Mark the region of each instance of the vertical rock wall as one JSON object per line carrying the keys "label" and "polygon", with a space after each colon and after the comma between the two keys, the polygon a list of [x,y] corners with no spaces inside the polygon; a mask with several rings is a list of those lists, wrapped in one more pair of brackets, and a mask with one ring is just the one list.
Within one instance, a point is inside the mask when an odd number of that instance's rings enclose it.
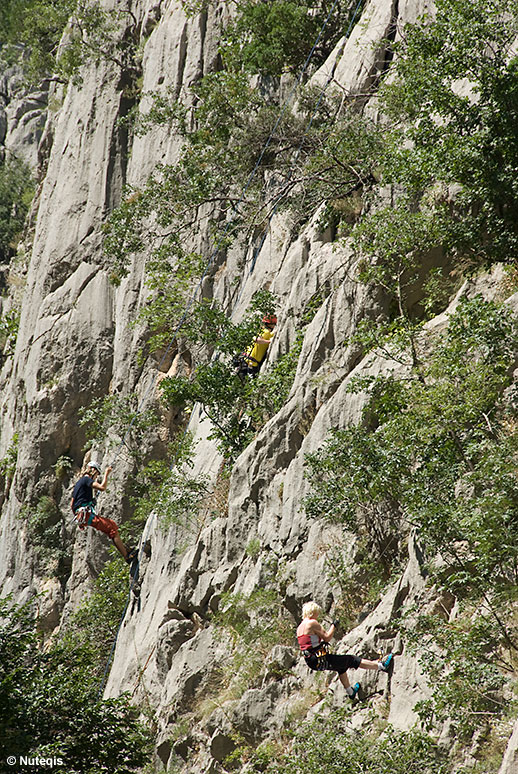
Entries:
{"label": "vertical rock wall", "polygon": [[[154,548],[151,560],[143,560],[142,606],[129,608],[119,634],[106,692],[110,697],[126,690],[151,703],[159,718],[158,754],[165,765],[174,753],[186,759],[185,771],[213,771],[233,747],[232,734],[237,731],[253,744],[277,731],[314,679],[288,648],[273,648],[270,663],[282,665],[283,680],[267,664],[261,681],[222,711],[215,711],[173,742],[173,727],[216,675],[227,646],[209,621],[224,591],[248,593],[263,584],[272,556],[277,557],[284,604],[296,619],[302,601],[316,596],[327,609],[333,600],[324,566],[324,546],[337,538],[332,529],[308,520],[300,504],[307,489],[303,471],[304,455],[322,444],[329,430],[359,417],[361,397],[346,393],[352,374],[381,372],[387,365],[381,360],[364,360],[348,340],[361,318],[378,316],[385,304],[349,278],[355,257],[320,230],[317,216],[295,239],[283,218],[277,216],[252,272],[247,263],[247,278],[235,316],[239,318],[255,290],[267,287],[279,297],[279,329],[269,359],[286,352],[295,339],[305,302],[321,291],[324,300],[305,334],[295,381],[288,401],[237,460],[231,476],[227,516],[221,515],[187,540],[173,529],[164,533],[155,518],[146,527]],[[19,513],[24,503],[52,490],[66,513],[69,488],[57,482],[52,467],[61,455],[69,455],[78,469],[83,457],[84,434],[77,422],[79,408],[114,389],[153,397],[156,374],[151,363],[142,368],[136,360],[140,332],[129,325],[143,297],[143,258],[136,259],[127,278],[115,290],[101,248],[101,227],[109,211],[120,202],[124,184],[141,185],[157,163],[174,161],[179,151],[178,137],[161,127],[142,138],[132,138],[118,122],[132,106],[122,75],[114,64],[102,62],[85,72],[82,86],[55,89],[40,148],[47,165],[37,198],[37,217],[24,288],[21,321],[15,356],[2,366],[0,458],[19,432],[17,471],[3,501],[0,523],[0,588],[22,598],[46,587],[49,625],[55,624],[64,608],[73,609],[104,557],[104,543],[98,535],[76,535],[71,576],[65,589],[38,576]],[[133,4],[142,44],[142,92],[171,88],[178,96],[213,66],[217,55],[217,26],[226,11],[226,4],[188,20],[177,1],[141,0]],[[416,719],[412,708],[429,690],[413,659],[408,658],[389,623],[397,610],[425,596],[418,548],[411,541],[407,568],[401,580],[344,640],[339,649],[370,655],[393,648],[399,655],[394,678],[368,676],[366,683],[380,702],[388,702],[390,722],[408,729]],[[375,83],[386,60],[382,40],[429,8],[427,0],[370,0],[349,40],[342,42],[314,78],[316,84],[326,83],[330,71],[345,91],[362,94]],[[196,412],[190,425],[198,441],[195,468],[215,482],[221,458],[208,436],[207,421]],[[120,520],[129,468],[120,460],[103,506]],[[232,252],[214,284],[213,294],[225,301],[238,267]],[[0,137],[14,138],[24,125],[21,111],[0,110]],[[334,682],[329,688],[331,705],[344,701]],[[259,541],[258,555],[246,551],[251,540]],[[368,707],[356,715],[357,725],[367,720]]]}

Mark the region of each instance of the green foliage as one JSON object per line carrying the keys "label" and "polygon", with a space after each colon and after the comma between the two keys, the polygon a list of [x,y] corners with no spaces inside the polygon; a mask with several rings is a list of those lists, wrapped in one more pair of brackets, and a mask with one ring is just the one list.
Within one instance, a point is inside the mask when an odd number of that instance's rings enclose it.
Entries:
{"label": "green foliage", "polygon": [[[235,67],[240,65],[246,69],[256,73],[278,76],[286,69],[295,70],[303,65],[309,53],[312,42],[316,39],[322,23],[323,10],[320,3],[311,4],[317,13],[310,13],[310,4],[306,2],[298,2],[279,0],[265,3],[250,1],[238,3],[238,14],[235,22],[227,29],[222,49],[226,62]],[[329,44],[329,35],[336,39],[338,33],[336,17],[326,31],[326,43]]]}
{"label": "green foliage", "polygon": [[[158,166],[141,190],[129,189],[121,207],[112,214],[106,226],[104,249],[114,266],[114,278],[117,282],[125,275],[130,254],[140,251],[144,245],[151,253],[151,264],[158,256],[174,264],[175,256],[181,256],[188,235],[195,236],[201,222],[211,234],[214,251],[223,250],[246,220],[245,228],[255,221],[260,224],[264,223],[265,211],[259,211],[264,177],[274,161],[286,168],[300,133],[302,122],[287,113],[279,123],[278,109],[251,86],[244,74],[225,71],[209,73],[191,88],[194,105],[187,120],[184,111],[177,107],[175,94],[167,101],[163,95],[153,95],[150,111],[137,119],[137,131],[145,131],[155,124],[171,124],[185,141],[178,163]],[[250,175],[269,137],[268,150],[253,180]],[[241,196],[241,190],[246,186],[246,196]]]}
{"label": "green foliage", "polygon": [[219,449],[226,458],[235,459],[250,442],[262,426],[284,405],[294,380],[302,340],[300,337],[291,350],[276,361],[269,371],[243,383],[235,374],[235,369],[229,363],[217,360],[202,364],[197,368],[192,379],[182,378],[166,378],[160,384],[164,399],[168,404],[177,406],[192,405],[196,402],[201,403],[213,424],[213,429],[210,437],[217,440]]}
{"label": "green foliage", "polygon": [[64,521],[63,516],[58,506],[52,497],[44,494],[33,507],[29,506],[23,511],[27,516],[27,533],[29,542],[35,550],[38,564],[46,571],[59,578],[66,576],[70,573],[71,565],[71,560],[68,555],[69,549],[65,539]]}
{"label": "green foliage", "polygon": [[139,406],[137,396],[133,393],[125,396],[114,394],[94,399],[89,406],[79,410],[79,425],[85,428],[86,437],[91,446],[102,446],[107,440],[110,447],[117,446],[122,443],[132,458],[140,460],[144,452],[143,446],[150,433],[158,424],[158,416],[155,409],[151,408],[144,410]]}
{"label": "green foliage", "polygon": [[213,424],[211,438],[217,438],[219,448],[226,458],[234,458],[251,438],[246,421],[239,410],[244,408],[246,396],[250,389],[249,384],[243,385],[235,375],[231,366],[218,360],[208,363],[202,364],[197,368],[193,378],[177,377],[165,378],[160,384],[163,398],[167,404],[174,406],[192,406],[197,402],[201,403]]}
{"label": "green foliage", "polygon": [[282,408],[286,401],[293,385],[303,341],[304,336],[303,332],[299,331],[290,349],[273,363],[269,369],[257,377],[253,383],[253,389],[247,401],[246,412],[252,421],[252,428],[257,431]]}
{"label": "green foliage", "polygon": [[124,522],[121,528],[121,535],[124,541],[133,542],[140,537],[145,523],[152,511],[156,511],[159,522],[163,529],[176,525],[182,528],[185,535],[197,533],[202,526],[206,514],[201,512],[208,493],[207,481],[204,476],[192,474],[194,455],[193,439],[191,433],[185,433],[169,445],[168,456],[173,462],[172,464],[164,460],[152,460],[136,473],[134,484],[134,495],[130,497],[130,503],[134,509],[132,517]]}
{"label": "green foliage", "polygon": [[66,630],[61,640],[64,651],[72,653],[76,651],[81,653],[94,680],[101,681],[114,638],[128,599],[128,569],[118,554],[106,563],[96,580],[91,594],[84,600],[68,622]]}
{"label": "green foliage", "polygon": [[[409,640],[434,684],[433,698],[419,705],[419,715],[428,725],[451,718],[460,737],[472,733],[474,717],[486,719],[502,712],[502,669],[509,669],[502,659],[502,646],[517,649],[510,626],[500,612],[513,595],[517,579],[518,553],[515,524],[518,505],[516,415],[516,393],[511,379],[518,351],[518,324],[510,308],[477,298],[461,300],[443,332],[419,340],[418,361],[395,376],[360,379],[351,385],[352,391],[366,390],[368,397],[361,425],[334,431],[322,449],[307,456],[311,492],[305,505],[309,515],[338,522],[360,538],[360,550],[389,570],[399,540],[413,528],[429,562],[440,556],[437,566],[430,565],[430,578],[445,588],[447,594],[470,600],[469,613],[448,622],[436,615],[422,616],[418,625],[403,626],[405,641]],[[351,579],[358,585],[362,576],[355,572]]]}
{"label": "green foliage", "polygon": [[61,455],[53,466],[57,480],[60,481],[68,477],[73,467],[73,460],[69,456],[65,455]]}
{"label": "green foliage", "polygon": [[261,551],[261,543],[259,538],[254,538],[249,541],[246,547],[246,555],[253,559],[257,559]]}
{"label": "green foliage", "polygon": [[275,591],[264,589],[257,589],[247,596],[241,593],[227,593],[222,595],[221,601],[218,612],[214,616],[214,624],[225,628],[230,634],[235,644],[239,643],[260,647],[269,648],[279,643],[279,624],[284,630],[283,635],[293,636],[293,632],[283,617],[279,598]]}
{"label": "green foliage", "polygon": [[25,219],[34,193],[34,183],[31,171],[27,164],[22,160],[9,155],[6,160],[0,165],[0,262],[6,262],[14,255],[17,242],[24,225]]}
{"label": "green foliage", "polygon": [[0,474],[11,480],[15,473],[18,453],[19,433],[14,433],[11,443],[8,448],[5,456],[0,461]]}
{"label": "green foliage", "polygon": [[[53,74],[56,69],[57,49],[68,20],[76,4],[75,0],[67,0],[60,2],[53,0],[7,0],[2,6],[0,12],[0,41],[3,45],[2,55],[18,59],[23,65],[30,83],[37,83],[43,78]],[[14,50],[9,51],[9,46],[22,47]],[[22,49],[26,46],[30,47],[27,53]]]}
{"label": "green foliage", "polygon": [[[271,0],[267,3],[256,0],[235,0],[235,14],[223,32],[221,52],[227,67],[234,70],[241,69],[264,75],[280,76],[284,70],[298,70],[305,62],[314,43],[315,47],[311,63],[313,69],[325,60],[340,37],[350,30],[352,21],[359,19],[363,3],[353,2],[337,3],[326,0]],[[214,5],[214,0],[181,0],[187,14],[192,15],[206,10],[210,5]]]}
{"label": "green foliage", "polygon": [[220,449],[226,457],[235,458],[250,441],[254,433],[283,405],[292,384],[302,341],[298,341],[293,350],[274,364],[272,373],[242,382],[236,375],[236,369],[229,361],[229,356],[248,349],[264,326],[262,322],[263,315],[272,313],[274,306],[273,296],[265,291],[256,293],[249,309],[241,323],[233,324],[215,302],[197,304],[184,332],[195,342],[204,344],[209,352],[213,351],[217,342],[218,356],[200,363],[191,377],[169,377],[162,380],[160,386],[164,400],[171,406],[191,406],[197,402],[201,403],[214,426],[212,437],[216,438]]}
{"label": "green foliage", "polygon": [[129,11],[121,10],[105,11],[98,0],[8,0],[0,7],[0,42],[3,46],[2,54],[9,59],[18,61],[23,67],[27,81],[33,85],[45,78],[53,78],[66,83],[71,78],[77,85],[81,83],[80,68],[87,63],[99,64],[101,60],[109,60],[134,77],[138,70],[136,63],[136,19]]}
{"label": "green foliage", "polygon": [[450,319],[448,330],[438,337],[426,363],[407,379],[384,378],[358,385],[358,389],[370,388],[371,397],[365,410],[366,425],[335,431],[322,449],[308,457],[308,474],[313,488],[305,506],[311,516],[324,515],[361,534],[368,534],[381,556],[384,551],[373,530],[380,517],[400,530],[406,524],[416,526],[430,554],[438,550],[454,571],[449,583],[473,585],[478,590],[514,583],[518,546],[512,534],[518,493],[514,470],[518,448],[515,435],[507,433],[508,422],[515,422],[514,393],[505,392],[511,383],[510,373],[518,346],[516,321],[510,310],[478,298],[462,302]]}
{"label": "green foliage", "polygon": [[[395,47],[397,54],[390,79],[382,90],[382,108],[397,128],[392,145],[388,147],[383,170],[384,180],[404,186],[410,198],[440,215],[445,201],[446,186],[456,184],[460,187],[454,212],[448,215],[445,245],[452,253],[476,262],[513,261],[517,256],[517,187],[515,171],[518,147],[518,80],[517,59],[509,53],[515,37],[518,8],[515,0],[495,3],[491,0],[476,0],[467,4],[459,0],[438,0],[433,17],[425,17],[416,24],[406,26],[400,42]],[[469,89],[460,90],[459,85],[463,78],[469,83]]]}
{"label": "green foliage", "polygon": [[6,357],[14,355],[16,341],[18,333],[20,318],[20,313],[17,311],[11,311],[0,316],[0,349],[3,357]]}
{"label": "green foliage", "polygon": [[180,248],[174,257],[165,249],[161,249],[160,255],[155,254],[154,260],[147,265],[146,284],[151,292],[136,317],[135,324],[145,323],[147,334],[146,346],[141,354],[141,358],[146,354],[151,354],[165,349],[171,340],[173,331],[183,319],[188,299],[192,293],[195,284],[201,276],[203,267],[200,256],[193,254],[184,254]]}
{"label": "green foliage", "polygon": [[95,774],[100,771],[109,771],[115,774],[128,774],[143,765],[149,753],[149,734],[136,719],[136,710],[130,706],[126,695],[117,699],[99,700],[97,678],[89,669],[84,650],[80,648],[70,649],[59,642],[44,649],[36,631],[36,625],[30,609],[17,607],[8,598],[0,601],[0,656],[3,668],[0,678],[0,754],[4,761],[8,755],[19,755],[62,758],[63,763],[53,767],[58,774]]}
{"label": "green foliage", "polygon": [[323,717],[317,716],[312,722],[303,724],[296,734],[291,751],[275,757],[265,769],[254,768],[254,770],[264,770],[270,774],[298,774],[302,771],[311,771],[315,774],[356,774],[360,772],[375,772],[379,774],[405,774],[410,771],[419,771],[423,774],[449,774],[450,770],[446,755],[429,736],[417,731],[399,732],[389,727],[380,735],[379,730],[350,732],[350,709],[343,708]]}
{"label": "green foliage", "polygon": [[162,502],[158,504],[159,516],[162,525],[166,528],[174,524],[181,526],[190,532],[194,529],[198,532],[204,525],[200,509],[204,498],[207,494],[207,483],[204,476],[193,476],[185,468],[179,469],[173,469],[165,480],[162,489]]}
{"label": "green foliage", "polygon": [[475,722],[479,727],[483,718],[495,717],[512,708],[503,701],[502,690],[505,680],[502,674],[502,666],[508,671],[509,665],[501,662],[501,652],[505,641],[497,622],[486,614],[467,608],[452,621],[446,621],[443,616],[436,614],[421,614],[416,622],[402,622],[401,631],[411,652],[416,654],[423,669],[433,683],[434,689],[431,698],[418,703],[415,709],[425,726],[431,728],[436,722],[451,721],[457,734],[465,738],[470,738]]}

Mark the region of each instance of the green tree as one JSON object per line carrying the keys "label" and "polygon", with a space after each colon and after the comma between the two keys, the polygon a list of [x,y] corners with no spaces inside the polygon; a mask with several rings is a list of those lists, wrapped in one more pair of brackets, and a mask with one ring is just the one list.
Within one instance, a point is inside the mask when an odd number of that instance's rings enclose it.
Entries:
{"label": "green tree", "polygon": [[[188,336],[205,345],[205,356],[201,356],[190,377],[168,377],[162,380],[160,386],[164,400],[170,405],[192,407],[194,403],[200,403],[213,423],[212,437],[216,439],[221,452],[228,458],[234,460],[252,439],[254,435],[284,404],[292,387],[302,343],[302,331],[289,351],[274,362],[266,372],[253,379],[242,381],[238,378],[232,357],[248,349],[263,327],[262,318],[264,314],[272,314],[274,307],[274,297],[266,292],[257,292],[246,316],[239,324],[233,324],[216,304],[200,304],[186,327]],[[213,354],[217,342],[217,355]]]}
{"label": "green tree", "polygon": [[194,447],[192,435],[186,432],[170,444],[168,452],[172,463],[162,460],[152,460],[136,475],[134,487],[139,496],[130,499],[135,509],[133,518],[124,524],[122,529],[123,535],[140,534],[149,515],[154,509],[162,527],[166,529],[174,524],[184,528],[187,533],[198,532],[200,527],[199,511],[204,498],[208,494],[207,482],[204,476],[191,474],[194,463]]}
{"label": "green tree", "polygon": [[152,408],[142,409],[135,394],[124,395],[112,394],[92,400],[90,404],[79,411],[79,424],[86,428],[86,434],[89,445],[103,446],[107,441],[109,448],[119,446],[124,447],[130,456],[135,460],[140,461],[144,452],[143,446],[153,429],[157,427],[159,420],[156,409]]}
{"label": "green tree", "polygon": [[17,61],[22,66],[28,83],[35,86],[45,79],[53,79],[66,83],[72,78],[77,84],[81,82],[80,68],[88,62],[98,63],[102,60],[110,60],[128,75],[136,77],[139,68],[136,63],[137,23],[133,14],[127,10],[106,11],[98,0],[5,0],[0,9],[0,42],[3,58]]}
{"label": "green tree", "polygon": [[[518,61],[511,51],[517,30],[518,6],[515,0],[476,0],[467,4],[459,0],[438,0],[433,17],[425,16],[416,24],[406,26],[400,41],[395,47],[395,57],[390,78],[381,90],[381,108],[391,120],[395,130],[393,143],[388,146],[383,166],[383,181],[404,186],[414,206],[421,205],[447,219],[446,247],[455,255],[476,264],[517,260],[517,222],[518,192],[515,172],[518,154]],[[450,185],[456,185],[453,210],[445,208]]]}
{"label": "green tree", "polygon": [[507,645],[500,626],[487,608],[478,608],[465,602],[459,605],[459,614],[453,621],[445,620],[444,610],[430,614],[416,614],[417,610],[410,610],[400,623],[400,630],[410,651],[418,660],[434,687],[431,697],[417,703],[415,709],[425,727],[432,729],[437,722],[450,721],[456,734],[467,741],[472,735],[474,725],[480,726],[480,718],[495,718],[515,708],[513,699],[506,707],[503,701],[502,687],[509,681],[512,659],[506,658]]}
{"label": "green tree", "polygon": [[438,551],[451,566],[450,585],[466,583],[479,590],[515,583],[518,546],[512,534],[518,498],[514,470],[518,448],[515,436],[506,430],[515,415],[514,392],[510,390],[512,369],[518,349],[518,327],[510,309],[477,298],[462,302],[450,319],[448,329],[435,342],[427,360],[405,378],[387,377],[355,383],[352,389],[370,390],[362,425],[335,431],[321,450],[308,456],[308,474],[313,488],[305,506],[311,516],[323,514],[357,532],[367,532],[374,541],[380,518],[389,513],[397,528],[416,526],[431,556]]}
{"label": "green tree", "polygon": [[97,679],[88,668],[89,648],[70,649],[59,642],[44,650],[32,612],[28,607],[18,607],[7,598],[0,601],[0,659],[3,665],[0,680],[0,753],[4,761],[10,755],[48,758],[54,756],[62,759],[63,763],[53,768],[59,774],[97,774],[101,771],[109,771],[115,774],[128,774],[142,766],[147,758],[149,750],[149,734],[137,719],[137,710],[130,705],[126,696],[115,699],[99,700]]}
{"label": "green tree", "polygon": [[[267,3],[260,0],[233,0],[234,11],[233,18],[223,31],[221,53],[229,69],[243,69],[264,75],[279,76],[284,71],[299,70],[306,61],[313,45],[315,46],[311,63],[312,70],[323,62],[339,39],[351,29],[353,23],[359,19],[364,0],[347,0],[338,3],[331,0],[271,0]],[[188,15],[196,14],[215,4],[214,0],[181,0]]]}
{"label": "green tree", "polygon": [[[518,650],[515,626],[502,611],[514,596],[518,564],[518,544],[515,527],[518,508],[516,413],[516,396],[512,376],[518,354],[518,322],[509,307],[477,298],[462,300],[449,318],[448,327],[441,334],[420,334],[417,365],[409,357],[405,368],[383,377],[354,379],[350,390],[368,393],[361,424],[334,431],[320,450],[307,456],[310,493],[305,504],[309,516],[333,520],[358,537],[362,551],[376,558],[388,576],[402,554],[406,537],[412,529],[428,563],[428,578],[447,596],[458,599],[459,611],[454,621],[448,621],[448,613],[422,617],[417,625],[403,622],[402,631],[435,683],[433,697],[418,708],[422,719],[429,724],[450,717],[459,736],[472,734],[473,718],[496,716],[502,711],[502,671],[514,671],[504,657],[504,650]],[[359,583],[361,576],[355,566],[350,569],[351,582]]]}

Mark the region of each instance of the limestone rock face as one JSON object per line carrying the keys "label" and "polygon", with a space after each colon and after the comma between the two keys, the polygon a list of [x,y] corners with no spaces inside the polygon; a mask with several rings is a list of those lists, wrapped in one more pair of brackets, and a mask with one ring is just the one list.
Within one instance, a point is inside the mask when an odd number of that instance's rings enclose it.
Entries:
{"label": "limestone rock face", "polygon": [[6,153],[25,160],[35,171],[38,165],[38,146],[43,133],[47,118],[48,88],[43,88],[29,93],[23,85],[21,75],[16,67],[12,66],[0,71],[0,153],[3,159]]}
{"label": "limestone rock face", "polygon": [[502,764],[498,774],[513,774],[518,768],[518,725],[516,725],[508,743]]}
{"label": "limestone rock face", "polygon": [[[131,324],[145,295],[142,256],[136,258],[118,289],[109,282],[110,269],[102,253],[102,225],[110,211],[120,203],[125,185],[142,186],[156,164],[175,161],[181,141],[170,129],[156,128],[144,137],[133,137],[120,121],[140,99],[145,108],[151,91],[183,93],[217,62],[218,23],[228,11],[226,2],[190,19],[176,0],[139,0],[132,5],[140,27],[142,54],[142,91],[129,97],[115,64],[102,61],[84,71],[82,84],[52,93],[52,110],[47,113],[45,93],[9,99],[9,75],[0,79],[0,146],[16,150],[41,170],[32,250],[26,257],[20,327],[14,357],[7,360],[0,374],[0,459],[5,456],[18,436],[16,470],[4,487],[0,524],[0,589],[22,600],[45,591],[40,620],[48,632],[81,601],[107,557],[107,542],[100,534],[75,532],[69,512],[70,489],[84,459],[85,430],[78,422],[80,411],[111,392],[133,393],[150,404],[156,401],[157,370],[151,361],[142,366],[137,356],[142,332]],[[304,474],[304,456],[320,447],[331,429],[359,420],[364,398],[347,390],[353,376],[386,373],[389,364],[380,357],[364,357],[350,338],[363,319],[375,319],[386,311],[386,299],[352,280],[355,258],[346,244],[333,243],[316,216],[294,237],[284,216],[276,215],[252,271],[249,263],[235,318],[239,319],[255,291],[268,287],[279,299],[279,327],[268,359],[273,360],[293,346],[306,304],[318,294],[320,306],[305,332],[293,387],[285,405],[263,428],[235,462],[229,485],[228,512],[204,520],[191,533],[161,528],[159,507],[143,531],[152,544],[152,558],[142,560],[140,605],[130,603],[120,629],[105,694],[112,697],[128,690],[152,703],[159,725],[156,754],[165,766],[181,759],[184,772],[215,771],[236,746],[235,733],[254,746],[277,733],[288,717],[308,714],[315,677],[298,657],[296,643],[273,646],[247,690],[232,695],[221,667],[233,652],[232,640],[212,622],[227,592],[247,596],[274,574],[282,589],[282,603],[293,618],[294,631],[303,602],[316,597],[327,613],[335,598],[326,573],[326,550],[344,539],[338,529],[308,519],[301,504],[309,489]],[[419,549],[410,535],[408,564],[402,577],[337,645],[338,652],[353,652],[372,658],[392,650],[397,656],[393,676],[351,672],[396,728],[408,729],[416,722],[415,703],[429,696],[431,688],[390,623],[400,611],[428,601]],[[323,86],[331,74],[345,92],[365,93],[384,68],[383,41],[431,7],[429,0],[369,0],[349,39],[343,39],[312,81]],[[61,509],[71,555],[71,573],[65,587],[46,579],[28,537],[23,505],[38,503],[49,490]],[[221,457],[210,435],[210,422],[197,407],[188,426],[197,443],[193,471],[218,486]],[[103,511],[123,521],[134,474],[131,462],[115,449],[106,453],[102,464],[114,463],[113,484],[102,500]],[[231,250],[213,283],[214,297],[227,302],[242,268]],[[499,774],[512,774],[517,764],[518,733],[514,732]],[[343,705],[343,690],[335,680],[327,686],[326,706]],[[59,480],[53,467],[63,455],[71,459],[72,471]],[[340,546],[350,560],[354,553],[353,543]],[[354,723],[370,722],[361,711]],[[326,710],[320,701],[311,711]]]}

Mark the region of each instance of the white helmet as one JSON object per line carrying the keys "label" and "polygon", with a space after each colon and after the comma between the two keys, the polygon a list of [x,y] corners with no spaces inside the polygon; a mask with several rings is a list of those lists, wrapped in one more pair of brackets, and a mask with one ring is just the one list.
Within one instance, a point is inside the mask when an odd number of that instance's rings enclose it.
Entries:
{"label": "white helmet", "polygon": [[90,461],[87,465],[87,468],[91,468],[95,469],[98,473],[101,473],[101,469],[98,463],[94,461]]}

